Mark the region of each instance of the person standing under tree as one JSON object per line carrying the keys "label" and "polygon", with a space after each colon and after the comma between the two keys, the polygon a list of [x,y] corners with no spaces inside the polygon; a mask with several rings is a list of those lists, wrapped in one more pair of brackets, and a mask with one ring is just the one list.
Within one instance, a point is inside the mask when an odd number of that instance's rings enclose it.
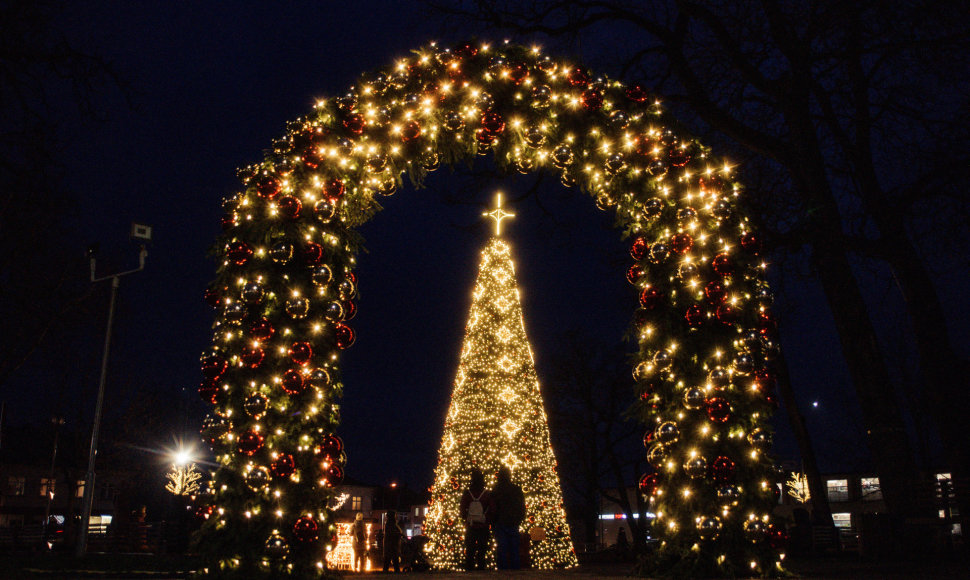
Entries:
{"label": "person standing under tree", "polygon": [[493,522],[497,545],[496,557],[498,568],[502,570],[510,569],[515,570],[521,567],[519,550],[520,540],[519,526],[525,517],[526,511],[524,494],[522,488],[511,481],[511,472],[508,467],[504,466],[498,470],[497,482],[491,494],[495,507],[495,513]]}
{"label": "person standing under tree", "polygon": [[362,572],[364,555],[367,549],[367,533],[366,526],[363,520],[363,514],[358,511],[353,526],[353,559],[352,570],[358,572]]}
{"label": "person standing under tree", "polygon": [[465,545],[465,569],[469,571],[475,569],[486,570],[486,558],[489,542],[489,521],[494,512],[494,505],[490,493],[485,488],[484,474],[477,467],[471,470],[471,481],[469,486],[463,493],[460,504],[460,515],[466,526]]}
{"label": "person standing under tree", "polygon": [[387,511],[383,537],[383,571],[388,572],[391,563],[396,574],[400,572],[401,556],[401,544],[403,532],[398,524],[395,511]]}

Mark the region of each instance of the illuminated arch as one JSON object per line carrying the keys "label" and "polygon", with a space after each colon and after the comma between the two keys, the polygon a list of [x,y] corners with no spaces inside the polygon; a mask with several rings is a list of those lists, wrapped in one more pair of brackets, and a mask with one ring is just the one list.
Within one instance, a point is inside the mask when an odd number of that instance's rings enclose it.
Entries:
{"label": "illuminated arch", "polygon": [[333,403],[342,394],[338,353],[353,343],[354,256],[360,243],[354,230],[378,212],[380,197],[393,194],[408,179],[417,185],[438,166],[490,154],[499,168],[518,172],[551,171],[566,185],[592,196],[600,209],[616,211],[620,229],[631,238],[633,264],[625,274],[640,295],[634,321],[639,347],[634,373],[640,398],[636,410],[646,428],[647,459],[658,471],[639,482],[658,518],[653,530],[665,542],[652,566],[705,574],[772,573],[779,559],[767,522],[775,494],[768,422],[774,406],[770,362],[777,350],[759,239],[742,213],[739,188],[726,165],[711,158],[708,150],[679,131],[649,93],[516,45],[463,44],[451,50],[431,44],[387,69],[366,75],[345,96],[320,101],[309,115],[293,122],[262,162],[239,171],[244,188],[225,202],[224,233],[216,247],[220,273],[206,295],[217,310],[213,346],[203,357],[203,397],[214,404],[202,431],[219,460],[202,537],[210,572],[250,576],[265,573],[304,575],[324,570],[321,554],[335,527],[325,507],[341,478],[345,456],[335,431],[340,420]]}

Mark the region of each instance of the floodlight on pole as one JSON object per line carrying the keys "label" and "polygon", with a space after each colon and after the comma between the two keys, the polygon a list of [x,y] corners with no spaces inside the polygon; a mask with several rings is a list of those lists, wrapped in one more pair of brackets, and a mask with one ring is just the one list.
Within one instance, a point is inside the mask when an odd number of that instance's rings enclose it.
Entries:
{"label": "floodlight on pole", "polygon": [[[120,277],[143,270],[147,253],[147,245],[141,244],[139,254],[139,264],[137,268],[101,277],[96,277],[96,250],[92,248],[87,253],[90,260],[91,283],[111,279],[111,293],[98,392],[96,402],[88,460],[83,489],[82,507],[75,553],[78,558],[86,554],[89,523],[93,506],[95,479],[95,464],[101,420],[112,327],[117,293],[120,283]],[[147,242],[151,240],[151,227],[133,223],[131,237]]]}

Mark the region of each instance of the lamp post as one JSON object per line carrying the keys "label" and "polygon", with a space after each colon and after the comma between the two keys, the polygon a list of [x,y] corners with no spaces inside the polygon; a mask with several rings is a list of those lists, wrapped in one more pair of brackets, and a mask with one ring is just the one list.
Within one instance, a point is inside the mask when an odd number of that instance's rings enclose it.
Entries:
{"label": "lamp post", "polygon": [[[111,279],[111,293],[98,392],[92,429],[87,468],[84,484],[81,515],[75,553],[78,558],[86,554],[89,523],[93,505],[95,478],[95,463],[101,420],[109,350],[117,292],[120,284],[120,277],[143,270],[147,253],[146,245],[141,245],[139,255],[139,266],[133,269],[101,277],[95,277],[96,259],[93,251],[89,250],[91,283]],[[151,237],[151,227],[133,223],[132,237],[150,241]]]}
{"label": "lamp post", "polygon": [[50,470],[46,488],[46,492],[47,500],[43,525],[44,535],[44,540],[47,541],[49,532],[49,524],[52,502],[54,494],[55,469],[59,435],[60,428],[65,422],[63,418],[59,416],[53,416],[51,420],[55,430],[54,437]]}

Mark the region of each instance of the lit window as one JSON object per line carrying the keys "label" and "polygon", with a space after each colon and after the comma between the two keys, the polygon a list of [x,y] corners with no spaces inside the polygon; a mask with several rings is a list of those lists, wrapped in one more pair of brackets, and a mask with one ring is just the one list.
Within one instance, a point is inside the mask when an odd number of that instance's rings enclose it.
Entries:
{"label": "lit window", "polygon": [[829,501],[835,501],[837,502],[848,501],[848,479],[839,479],[837,480],[827,480],[827,494]]}
{"label": "lit window", "polygon": [[354,511],[358,511],[362,509],[362,496],[353,496],[351,503],[351,509]]}
{"label": "lit window", "polygon": [[78,480],[77,482],[77,486],[76,497],[78,498],[82,498],[84,493],[85,484],[85,480]]}
{"label": "lit window", "polygon": [[883,499],[880,483],[878,477],[863,477],[861,480],[862,501],[877,501]]}
{"label": "lit window", "polygon": [[48,478],[41,478],[40,491],[39,495],[46,496],[50,493],[53,497],[55,480]]}
{"label": "lit window", "polygon": [[414,511],[415,513],[414,515],[417,517],[421,515],[420,512],[420,508],[418,507],[416,507]]}
{"label": "lit window", "polygon": [[851,528],[851,514],[846,512],[847,513],[833,513],[832,516],[835,527],[840,528]]}
{"label": "lit window", "polygon": [[952,477],[951,473],[936,473],[937,487],[937,498],[943,498],[954,499],[954,495],[952,483]]}
{"label": "lit window", "polygon": [[20,496],[24,495],[25,483],[25,477],[15,476],[8,476],[8,485],[7,494],[10,495]]}

